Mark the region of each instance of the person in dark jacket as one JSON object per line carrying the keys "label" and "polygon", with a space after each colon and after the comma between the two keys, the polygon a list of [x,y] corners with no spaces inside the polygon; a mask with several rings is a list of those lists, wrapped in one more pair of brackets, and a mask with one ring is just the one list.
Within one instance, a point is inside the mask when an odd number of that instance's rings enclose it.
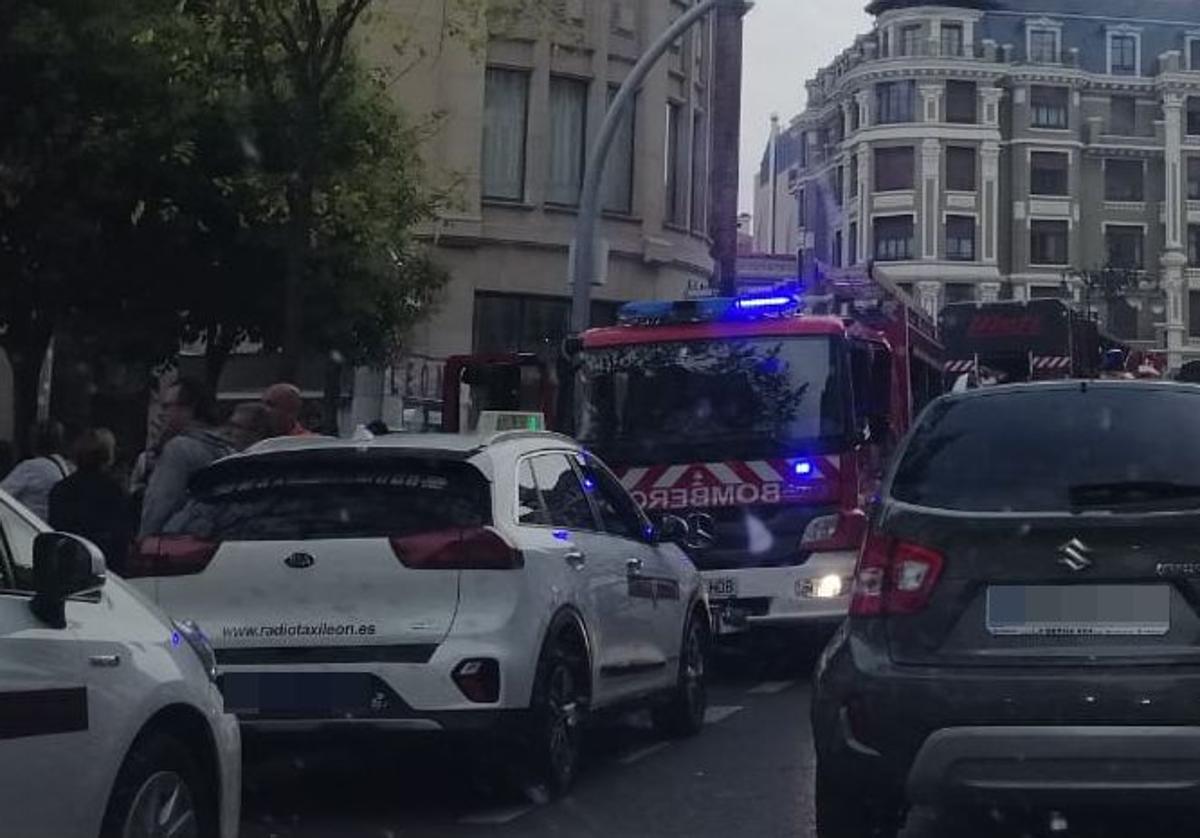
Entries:
{"label": "person in dark jacket", "polygon": [[76,438],[73,448],[76,471],[56,484],[49,493],[48,522],[53,529],[78,535],[89,540],[102,550],[109,568],[120,575],[131,543],[133,527],[126,495],[117,481],[110,473],[115,457],[115,437],[105,428],[87,429]]}

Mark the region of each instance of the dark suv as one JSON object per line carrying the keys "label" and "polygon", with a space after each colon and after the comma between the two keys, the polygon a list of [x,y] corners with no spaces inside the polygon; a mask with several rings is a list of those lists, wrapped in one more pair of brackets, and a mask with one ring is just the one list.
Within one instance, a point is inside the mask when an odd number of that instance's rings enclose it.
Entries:
{"label": "dark suv", "polygon": [[992,388],[941,398],[928,408],[901,449],[885,482],[855,574],[849,618],[824,652],[817,669],[812,719],[817,755],[816,794],[818,833],[823,838],[896,834],[910,804],[1066,810],[1109,803],[1200,806],[1200,387],[1139,382],[1077,381]]}

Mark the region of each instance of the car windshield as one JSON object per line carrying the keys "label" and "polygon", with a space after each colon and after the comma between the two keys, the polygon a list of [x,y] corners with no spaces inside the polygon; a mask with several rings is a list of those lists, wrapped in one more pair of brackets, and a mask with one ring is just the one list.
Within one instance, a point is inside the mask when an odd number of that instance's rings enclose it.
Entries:
{"label": "car windshield", "polygon": [[218,542],[404,537],[443,530],[478,528],[491,522],[490,494],[486,480],[476,468],[464,463],[443,463],[392,458],[386,468],[365,468],[351,464],[311,465],[295,464],[283,469],[267,464],[251,464],[205,483],[163,529],[162,535],[185,535]]}
{"label": "car windshield", "polygon": [[[1081,385],[1008,392],[938,403],[931,407],[914,433],[898,465],[891,487],[892,496],[907,503],[951,509],[1004,512],[1062,512],[1074,510],[1135,509],[1142,505],[1166,509],[1200,508],[1200,449],[1194,442],[1200,435],[1200,394],[1153,390],[1133,386],[1096,388]],[[1150,432],[1145,422],[1151,416],[1163,423]]]}
{"label": "car windshield", "polygon": [[634,458],[683,446],[703,450],[719,449],[727,455],[739,451],[794,451],[834,442],[844,434],[846,390],[840,386],[839,343],[827,337],[783,338],[778,337],[641,344],[584,352],[579,373],[578,438],[605,451],[617,450]]}

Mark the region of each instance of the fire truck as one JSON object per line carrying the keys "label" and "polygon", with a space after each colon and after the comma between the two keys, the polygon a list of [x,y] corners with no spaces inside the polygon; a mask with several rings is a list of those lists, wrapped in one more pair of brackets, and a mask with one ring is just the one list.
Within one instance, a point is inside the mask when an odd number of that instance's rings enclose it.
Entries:
{"label": "fire truck", "polygon": [[1001,382],[1014,382],[1095,377],[1099,374],[1102,356],[1108,351],[1121,350],[1128,356],[1128,348],[1103,334],[1094,320],[1072,309],[1060,299],[1039,299],[1026,302],[956,303],[944,307],[940,316],[940,335],[946,351],[945,371],[951,382],[964,375]]}
{"label": "fire truck", "polygon": [[875,294],[843,297],[824,315],[801,313],[802,299],[787,292],[741,298],[632,303],[621,309],[617,326],[591,330],[571,340],[556,362],[529,356],[454,359],[447,366],[447,430],[458,430],[483,412],[537,410],[552,418],[551,427],[574,436],[604,459],[651,517],[676,516],[688,523],[690,555],[704,574],[722,633],[736,634],[752,628],[788,628],[837,621],[846,613],[850,580],[865,527],[865,507],[876,490],[888,454],[918,409],[941,391],[942,362],[933,324],[901,293],[875,285]]}

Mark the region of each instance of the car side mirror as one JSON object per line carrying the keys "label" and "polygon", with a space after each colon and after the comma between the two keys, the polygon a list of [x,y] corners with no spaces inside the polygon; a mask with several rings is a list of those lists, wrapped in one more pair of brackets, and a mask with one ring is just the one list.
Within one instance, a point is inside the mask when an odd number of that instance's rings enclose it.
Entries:
{"label": "car side mirror", "polygon": [[657,539],[660,543],[667,543],[684,544],[689,540],[690,529],[686,521],[679,516],[667,514],[662,516],[656,529]]}
{"label": "car side mirror", "polygon": [[53,532],[39,534],[33,542],[33,572],[34,596],[30,603],[31,610],[39,620],[53,628],[66,628],[65,603],[68,598],[97,591],[104,585],[106,577],[105,560],[101,550],[86,540],[70,534]]}

